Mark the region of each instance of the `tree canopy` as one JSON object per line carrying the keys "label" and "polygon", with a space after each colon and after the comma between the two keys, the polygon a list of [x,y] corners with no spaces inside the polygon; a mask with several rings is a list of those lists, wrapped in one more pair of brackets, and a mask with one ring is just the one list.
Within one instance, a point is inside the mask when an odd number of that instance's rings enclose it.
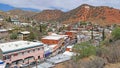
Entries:
{"label": "tree canopy", "polygon": [[96,47],[91,44],[89,43],[91,42],[83,42],[79,44],[77,44],[73,47],[73,51],[77,53],[76,58],[77,59],[91,56],[92,55],[96,55]]}
{"label": "tree canopy", "polygon": [[119,40],[120,38],[120,27],[116,27],[112,32],[112,39],[115,40]]}

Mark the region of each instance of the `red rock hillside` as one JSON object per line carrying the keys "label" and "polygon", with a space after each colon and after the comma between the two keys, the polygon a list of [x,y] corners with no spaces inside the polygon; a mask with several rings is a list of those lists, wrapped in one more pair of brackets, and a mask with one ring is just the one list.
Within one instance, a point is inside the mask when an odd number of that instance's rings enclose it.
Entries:
{"label": "red rock hillside", "polygon": [[45,10],[35,15],[33,18],[39,21],[58,21],[62,23],[74,23],[82,21],[89,21],[94,23],[103,24],[101,25],[112,24],[119,24],[120,22],[120,11],[119,9],[115,9],[111,7],[103,6],[93,6],[85,4],[82,5],[72,10],[67,12],[63,12],[59,10]]}
{"label": "red rock hillside", "polygon": [[63,12],[59,10],[45,10],[41,12],[36,14],[37,15],[35,15],[32,17],[38,21],[55,21],[59,18],[60,18],[62,14],[63,16]]}
{"label": "red rock hillside", "polygon": [[65,13],[63,17],[61,17],[60,21],[64,23],[73,23],[81,21],[89,21],[95,23],[104,25],[107,24],[120,24],[120,10],[119,9],[115,9],[110,7],[102,6],[97,7],[88,5],[86,4],[85,4],[81,5],[81,6],[66,13]]}

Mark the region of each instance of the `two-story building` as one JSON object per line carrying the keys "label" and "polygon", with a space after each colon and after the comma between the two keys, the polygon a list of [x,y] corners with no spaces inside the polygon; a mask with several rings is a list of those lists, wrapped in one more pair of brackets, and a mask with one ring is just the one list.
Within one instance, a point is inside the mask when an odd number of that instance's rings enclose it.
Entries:
{"label": "two-story building", "polygon": [[20,21],[16,18],[11,18],[11,22],[16,25],[20,25]]}
{"label": "two-story building", "polygon": [[9,34],[7,29],[0,29],[0,39],[5,37],[9,35],[7,34]]}
{"label": "two-story building", "polygon": [[66,30],[65,35],[67,35],[71,38],[69,39],[73,39],[76,38],[77,34],[77,31],[67,31]]}
{"label": "two-story building", "polygon": [[68,43],[65,43],[69,41],[65,39],[68,39],[68,36],[66,35],[49,35],[51,36],[47,36],[43,38],[42,39],[41,41],[45,44],[49,45],[50,48],[52,48],[52,52],[56,54],[57,53],[63,48],[61,47],[63,47]]}
{"label": "two-story building", "polygon": [[19,39],[22,40],[27,40],[28,36],[29,38],[30,32],[28,31],[22,31],[24,32],[19,32],[18,35]]}
{"label": "two-story building", "polygon": [[77,31],[67,31],[66,30],[65,35],[68,35],[70,39],[71,44],[73,44],[77,42]]}
{"label": "two-story building", "polygon": [[29,64],[36,61],[37,60],[43,60],[44,58],[44,48],[43,43],[37,42],[23,41],[14,41],[16,42],[1,43],[0,46],[1,52],[0,53],[2,57],[3,55],[3,60],[9,65],[10,63],[11,67],[18,66],[26,64]]}

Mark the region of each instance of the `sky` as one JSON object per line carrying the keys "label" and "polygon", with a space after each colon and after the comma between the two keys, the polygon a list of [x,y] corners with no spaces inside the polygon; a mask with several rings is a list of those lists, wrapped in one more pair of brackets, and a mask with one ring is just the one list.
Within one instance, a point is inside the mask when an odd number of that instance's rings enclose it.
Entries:
{"label": "sky", "polygon": [[119,9],[120,9],[120,0],[0,0],[0,10],[7,11],[17,8],[19,8],[25,10],[40,11],[48,9],[52,9],[52,10],[56,9],[64,11],[68,11],[73,9],[83,4],[87,4],[95,6],[106,6],[113,7]]}

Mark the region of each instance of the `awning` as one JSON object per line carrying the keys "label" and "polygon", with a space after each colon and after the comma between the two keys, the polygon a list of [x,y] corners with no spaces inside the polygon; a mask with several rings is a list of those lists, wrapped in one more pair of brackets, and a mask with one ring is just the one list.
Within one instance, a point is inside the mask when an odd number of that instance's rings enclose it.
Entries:
{"label": "awning", "polygon": [[4,64],[4,61],[0,60],[0,64]]}
{"label": "awning", "polygon": [[51,52],[46,52],[45,55],[46,58],[48,56],[53,53]]}

